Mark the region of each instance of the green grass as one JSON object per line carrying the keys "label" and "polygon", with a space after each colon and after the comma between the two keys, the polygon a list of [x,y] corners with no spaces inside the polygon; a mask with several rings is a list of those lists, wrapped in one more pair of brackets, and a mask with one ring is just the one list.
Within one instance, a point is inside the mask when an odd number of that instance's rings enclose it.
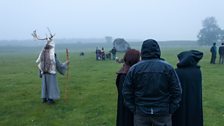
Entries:
{"label": "green grass", "polygon": [[[40,99],[41,89],[41,81],[38,77],[37,67],[35,61],[38,53],[37,50],[33,52],[10,50],[12,52],[8,52],[6,48],[4,51],[0,51],[0,104],[0,126],[81,126],[115,126],[117,92],[115,84],[116,73],[122,65],[111,61],[95,61],[95,56],[94,52],[87,52],[84,57],[80,57],[77,52],[71,52],[71,62],[69,72],[69,80],[65,76],[57,75],[60,89],[61,91],[61,99],[53,105],[43,104]],[[204,52],[204,58],[200,63],[203,75],[203,104],[204,120],[205,126],[221,126],[224,122],[224,102],[223,98],[224,94],[224,86],[223,82],[224,78],[224,65],[209,65],[210,55],[207,48],[197,48]],[[170,48],[168,49],[162,48],[162,57],[175,66],[177,61],[176,56],[177,54],[185,49],[181,48],[175,49]],[[59,57],[62,61],[65,59],[65,54],[60,50]],[[65,85],[67,88],[67,100],[64,100]],[[119,54],[120,58],[123,54]]]}

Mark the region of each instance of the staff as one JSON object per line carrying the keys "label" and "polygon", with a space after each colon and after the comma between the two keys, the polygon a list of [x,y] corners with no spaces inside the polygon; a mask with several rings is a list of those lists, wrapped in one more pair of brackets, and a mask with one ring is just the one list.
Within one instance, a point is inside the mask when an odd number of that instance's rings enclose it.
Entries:
{"label": "staff", "polygon": [[[68,83],[69,79],[69,65],[68,63],[67,70],[67,75],[66,73],[67,78],[67,82],[65,83],[64,88],[64,101],[67,101],[68,97],[67,92],[67,84],[66,83]],[[70,62],[69,61],[69,51],[67,47],[66,49],[66,61]]]}

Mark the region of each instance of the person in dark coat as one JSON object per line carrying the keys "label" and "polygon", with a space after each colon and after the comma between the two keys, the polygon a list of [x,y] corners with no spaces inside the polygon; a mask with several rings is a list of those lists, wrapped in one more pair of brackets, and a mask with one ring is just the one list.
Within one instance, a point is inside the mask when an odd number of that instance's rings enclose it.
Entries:
{"label": "person in dark coat", "polygon": [[113,47],[111,51],[112,55],[112,59],[115,60],[116,56],[116,53],[117,51],[115,47]]}
{"label": "person in dark coat", "polygon": [[173,67],[167,62],[160,58],[161,53],[160,48],[157,42],[152,39],[148,39],[143,42],[141,50],[141,54],[142,60],[130,68],[125,79],[123,89],[122,91],[124,99],[125,104],[134,114],[134,126],[172,126],[172,122],[171,115],[179,106],[179,102],[181,101],[181,86],[177,75]]}
{"label": "person in dark coat", "polygon": [[219,48],[219,56],[220,56],[219,60],[219,64],[223,64],[224,62],[224,44],[223,42]]}
{"label": "person in dark coat", "polygon": [[182,100],[180,104],[180,108],[176,109],[178,110],[173,114],[172,120],[173,126],[203,126],[203,121],[202,100],[202,77],[200,68],[201,67],[196,64],[203,58],[203,53],[199,51],[193,50],[189,50],[191,51],[185,51],[178,54],[179,63],[177,64],[176,73],[177,73],[181,83],[182,89]]}
{"label": "person in dark coat", "polygon": [[96,54],[96,60],[101,60],[101,50],[97,47],[95,52]]}
{"label": "person in dark coat", "polygon": [[117,74],[116,83],[117,88],[118,92],[117,109],[117,114],[116,125],[119,126],[133,126],[133,114],[124,104],[124,100],[122,95],[123,83],[125,79],[127,73],[130,67],[139,61],[140,57],[140,52],[134,49],[129,49],[124,56],[124,60],[125,62],[122,67]]}
{"label": "person in dark coat", "polygon": [[215,64],[217,51],[216,43],[213,43],[213,45],[210,49],[211,55],[211,59],[210,64]]}
{"label": "person in dark coat", "polygon": [[102,60],[105,60],[105,52],[103,47],[102,46],[101,55]]}

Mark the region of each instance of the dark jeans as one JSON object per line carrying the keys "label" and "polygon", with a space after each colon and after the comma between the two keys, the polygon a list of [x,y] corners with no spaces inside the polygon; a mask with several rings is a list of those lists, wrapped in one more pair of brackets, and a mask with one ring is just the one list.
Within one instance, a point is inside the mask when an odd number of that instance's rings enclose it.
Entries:
{"label": "dark jeans", "polygon": [[223,64],[224,62],[224,55],[220,55],[219,64]]}
{"label": "dark jeans", "polygon": [[112,58],[114,61],[116,57],[116,54],[112,54],[113,57]]}
{"label": "dark jeans", "polygon": [[211,59],[210,64],[215,64],[216,56],[217,55],[212,55]]}
{"label": "dark jeans", "polygon": [[154,115],[144,116],[138,115],[134,115],[134,126],[172,126],[172,123],[171,114],[167,114],[169,115]]}

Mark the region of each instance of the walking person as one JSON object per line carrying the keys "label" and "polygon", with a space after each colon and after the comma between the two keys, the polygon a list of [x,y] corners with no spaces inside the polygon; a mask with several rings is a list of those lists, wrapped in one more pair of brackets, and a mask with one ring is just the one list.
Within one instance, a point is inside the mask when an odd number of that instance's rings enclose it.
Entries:
{"label": "walking person", "polygon": [[117,111],[116,126],[134,126],[133,113],[124,105],[124,101],[122,93],[123,85],[123,83],[125,79],[127,73],[130,67],[137,63],[140,59],[140,53],[139,51],[134,49],[129,49],[125,54],[123,60],[124,58],[124,63],[122,68],[118,71],[116,81],[116,85],[118,93],[117,107]]}
{"label": "walking person", "polygon": [[223,42],[219,48],[219,56],[220,56],[219,60],[219,64],[223,64],[224,62],[224,44]]}
{"label": "walking person", "polygon": [[210,64],[215,64],[217,51],[216,43],[213,43],[213,45],[210,49],[211,55],[211,59]]}
{"label": "walking person", "polygon": [[181,99],[181,88],[179,80],[173,67],[167,62],[160,58],[161,54],[159,45],[156,41],[152,39],[148,39],[143,42],[141,50],[141,54],[142,60],[130,68],[128,73],[124,82],[123,93],[124,101],[127,106],[134,114],[134,126],[172,126],[171,114],[179,107],[179,103]]}
{"label": "walking person", "polygon": [[185,51],[178,54],[179,63],[177,63],[177,67],[176,72],[178,76],[181,83],[182,89],[182,99],[180,103],[180,107],[174,113],[172,118],[173,126],[203,126],[203,121],[202,100],[202,77],[201,73],[200,66],[197,65],[200,60],[202,59],[203,55],[203,53],[199,51],[195,50],[191,50],[189,51]]}

